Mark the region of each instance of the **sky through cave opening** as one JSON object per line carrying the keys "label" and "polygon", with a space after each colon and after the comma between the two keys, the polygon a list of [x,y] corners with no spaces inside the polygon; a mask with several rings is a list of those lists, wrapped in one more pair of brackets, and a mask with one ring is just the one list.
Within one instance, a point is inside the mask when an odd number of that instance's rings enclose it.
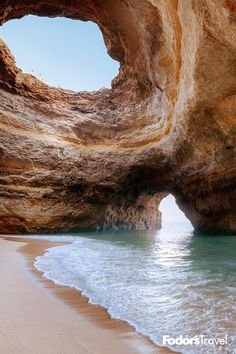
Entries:
{"label": "sky through cave opening", "polygon": [[159,210],[161,211],[162,215],[162,224],[164,225],[165,223],[172,222],[182,222],[189,223],[190,226],[191,224],[189,220],[188,220],[184,214],[180,209],[177,204],[173,195],[170,194],[162,200],[160,204]]}
{"label": "sky through cave opening", "polygon": [[[64,88],[76,91],[93,91],[105,87],[110,88],[112,79],[118,74],[119,64],[108,55],[101,31],[97,25],[90,21],[86,22],[64,18],[52,18],[33,16],[30,15],[23,18],[9,21],[0,28],[0,36],[5,42],[11,51],[16,60],[16,64],[23,72],[32,74],[51,86]],[[160,202],[160,210],[162,213],[162,224],[170,222],[183,222],[191,224],[180,209],[176,203],[173,195],[170,194]]]}
{"label": "sky through cave opening", "polygon": [[58,87],[75,91],[93,91],[105,87],[110,89],[112,80],[118,73],[119,67],[119,63],[111,58],[107,52],[101,31],[97,25],[91,21],[86,22],[64,18],[51,18],[32,16],[30,15],[20,19],[9,21],[0,28],[0,36],[8,46],[16,60],[16,64],[23,72],[32,74],[46,83],[51,86]]}

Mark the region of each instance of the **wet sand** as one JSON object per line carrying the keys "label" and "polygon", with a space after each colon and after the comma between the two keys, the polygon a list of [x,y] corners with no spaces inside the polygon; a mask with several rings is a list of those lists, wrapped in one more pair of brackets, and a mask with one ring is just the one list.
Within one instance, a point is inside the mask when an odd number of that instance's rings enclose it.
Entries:
{"label": "wet sand", "polygon": [[36,256],[42,255],[47,248],[60,244],[47,241],[11,237],[0,240],[0,279],[1,283],[0,302],[0,354],[16,354],[20,353],[27,354],[37,353],[64,354],[133,354],[137,353],[148,354],[159,353],[163,354],[172,353],[167,349],[159,348],[150,341],[135,331],[132,326],[122,321],[111,319],[106,310],[99,306],[89,304],[87,298],[81,295],[79,291],[55,284],[51,281],[43,278],[41,273],[36,270],[33,265]]}

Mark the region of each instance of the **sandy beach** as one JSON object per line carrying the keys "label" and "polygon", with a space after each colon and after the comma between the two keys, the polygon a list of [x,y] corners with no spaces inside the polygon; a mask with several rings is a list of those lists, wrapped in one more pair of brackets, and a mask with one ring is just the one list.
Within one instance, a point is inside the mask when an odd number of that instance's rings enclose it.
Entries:
{"label": "sandy beach", "polygon": [[35,353],[42,354],[47,353],[54,354],[101,354],[170,353],[170,351],[155,346],[145,338],[135,332],[133,328],[124,322],[111,319],[105,310],[101,307],[89,304],[86,298],[77,291],[62,286],[58,286],[42,277],[33,267],[33,263],[35,256],[42,254],[46,248],[54,245],[47,241],[31,240],[1,239],[0,256],[0,279],[1,283],[0,302],[0,354],[30,354]]}

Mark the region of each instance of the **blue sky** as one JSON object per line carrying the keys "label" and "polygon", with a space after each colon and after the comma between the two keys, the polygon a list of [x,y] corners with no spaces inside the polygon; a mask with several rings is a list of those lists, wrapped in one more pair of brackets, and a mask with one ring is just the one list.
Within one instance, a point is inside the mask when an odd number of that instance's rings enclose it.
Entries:
{"label": "blue sky", "polygon": [[[7,44],[15,57],[17,65],[25,72],[29,73],[33,71],[34,75],[43,78],[50,85],[58,87],[59,86],[77,91],[84,90],[92,91],[104,87],[110,87],[111,80],[117,75],[119,67],[119,63],[113,60],[107,53],[100,29],[94,23],[78,21],[62,18],[51,19],[33,16],[27,16],[22,19],[9,21],[0,28],[0,35]],[[173,196],[170,195],[161,202],[160,208],[162,212],[163,221],[186,221],[184,214],[180,211],[176,204]]]}
{"label": "blue sky", "polygon": [[89,22],[85,22],[61,18],[52,19],[33,16],[27,16],[21,19],[9,21],[0,28],[0,35],[7,44],[15,57],[17,65],[25,72],[30,73],[33,69],[35,76],[41,76],[51,85],[56,87],[59,85],[64,88],[68,88],[76,91],[85,90],[91,91],[96,90],[102,87],[110,87],[111,80],[118,74],[119,62],[113,60],[107,53],[101,32],[96,24]]}

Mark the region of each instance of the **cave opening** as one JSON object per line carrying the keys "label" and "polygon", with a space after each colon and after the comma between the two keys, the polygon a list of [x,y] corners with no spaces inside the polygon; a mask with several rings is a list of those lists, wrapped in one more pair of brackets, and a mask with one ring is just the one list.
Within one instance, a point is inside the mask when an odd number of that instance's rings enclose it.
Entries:
{"label": "cave opening", "polygon": [[191,222],[189,220],[185,215],[180,209],[176,202],[175,198],[172,194],[168,194],[165,198],[163,198],[160,204],[159,209],[161,211],[162,215],[162,226],[164,227],[169,223],[183,223],[188,224],[188,226],[192,228]]}
{"label": "cave opening", "polygon": [[24,72],[33,75],[50,86],[77,91],[94,91],[103,88],[110,88],[112,80],[117,76],[119,69],[119,63],[108,55],[100,28],[93,22],[87,20],[87,22],[58,17],[52,18],[29,15],[22,18],[9,21],[2,26],[0,31],[0,35],[8,47],[15,58],[17,66]]}

